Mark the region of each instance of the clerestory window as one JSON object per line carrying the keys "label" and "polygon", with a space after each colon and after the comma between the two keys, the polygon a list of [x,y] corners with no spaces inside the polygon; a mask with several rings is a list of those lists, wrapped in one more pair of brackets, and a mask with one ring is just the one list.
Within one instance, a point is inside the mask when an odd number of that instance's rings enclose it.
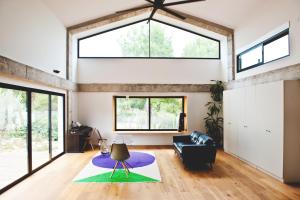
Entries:
{"label": "clerestory window", "polygon": [[220,59],[220,41],[183,28],[179,27],[157,20],[152,19],[148,24],[147,20],[143,20],[105,31],[84,38],[78,39],[78,57],[81,58],[180,58],[203,59]]}

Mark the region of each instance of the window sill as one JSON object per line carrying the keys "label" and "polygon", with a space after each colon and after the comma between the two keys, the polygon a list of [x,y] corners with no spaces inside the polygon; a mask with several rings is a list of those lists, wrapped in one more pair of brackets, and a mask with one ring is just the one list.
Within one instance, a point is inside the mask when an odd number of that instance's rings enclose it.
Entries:
{"label": "window sill", "polygon": [[141,134],[154,135],[163,134],[161,135],[167,134],[172,135],[185,134],[189,132],[185,131],[180,132],[176,131],[113,131],[114,133],[119,134],[129,135],[134,134]]}

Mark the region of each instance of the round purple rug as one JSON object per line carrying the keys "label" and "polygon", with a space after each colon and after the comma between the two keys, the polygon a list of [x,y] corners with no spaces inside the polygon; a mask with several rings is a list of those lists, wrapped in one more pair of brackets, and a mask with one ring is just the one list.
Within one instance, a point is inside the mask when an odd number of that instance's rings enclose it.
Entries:
{"label": "round purple rug", "polygon": [[[143,167],[151,164],[155,161],[155,157],[154,156],[147,153],[141,152],[130,152],[130,158],[125,161],[128,163],[128,167],[131,168]],[[107,155],[100,155],[95,157],[92,161],[93,165],[100,167],[105,168],[113,169],[116,162],[116,161],[111,159],[109,154],[105,154]],[[121,169],[123,168],[120,162],[117,166],[117,169]]]}

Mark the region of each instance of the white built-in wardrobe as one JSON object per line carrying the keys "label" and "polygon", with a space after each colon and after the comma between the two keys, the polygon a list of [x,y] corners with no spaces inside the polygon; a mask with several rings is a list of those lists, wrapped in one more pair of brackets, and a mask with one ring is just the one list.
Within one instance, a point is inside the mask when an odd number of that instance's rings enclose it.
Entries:
{"label": "white built-in wardrobe", "polygon": [[268,83],[224,91],[224,151],[235,155],[241,159],[254,165],[258,168],[272,175],[285,182],[300,182],[300,81],[279,81]]}

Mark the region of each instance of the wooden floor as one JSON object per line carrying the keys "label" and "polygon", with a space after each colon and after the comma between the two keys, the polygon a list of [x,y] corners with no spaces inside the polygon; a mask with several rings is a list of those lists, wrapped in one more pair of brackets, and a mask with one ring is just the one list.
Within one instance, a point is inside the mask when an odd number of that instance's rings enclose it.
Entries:
{"label": "wooden floor", "polygon": [[212,171],[207,170],[195,171],[186,171],[180,161],[172,149],[162,148],[153,148],[157,158],[162,178],[162,183],[73,183],[72,180],[77,174],[90,160],[96,152],[91,151],[83,154],[68,154],[64,155],[32,176],[11,189],[0,196],[0,200],[94,200],[134,199],[141,200],[169,200],[180,199],[184,200],[236,199],[247,199],[251,200],[262,199],[268,199],[272,200],[281,199],[300,199],[300,186],[292,186],[284,184],[269,176],[255,169],[233,157],[221,151],[217,152],[217,160]]}

